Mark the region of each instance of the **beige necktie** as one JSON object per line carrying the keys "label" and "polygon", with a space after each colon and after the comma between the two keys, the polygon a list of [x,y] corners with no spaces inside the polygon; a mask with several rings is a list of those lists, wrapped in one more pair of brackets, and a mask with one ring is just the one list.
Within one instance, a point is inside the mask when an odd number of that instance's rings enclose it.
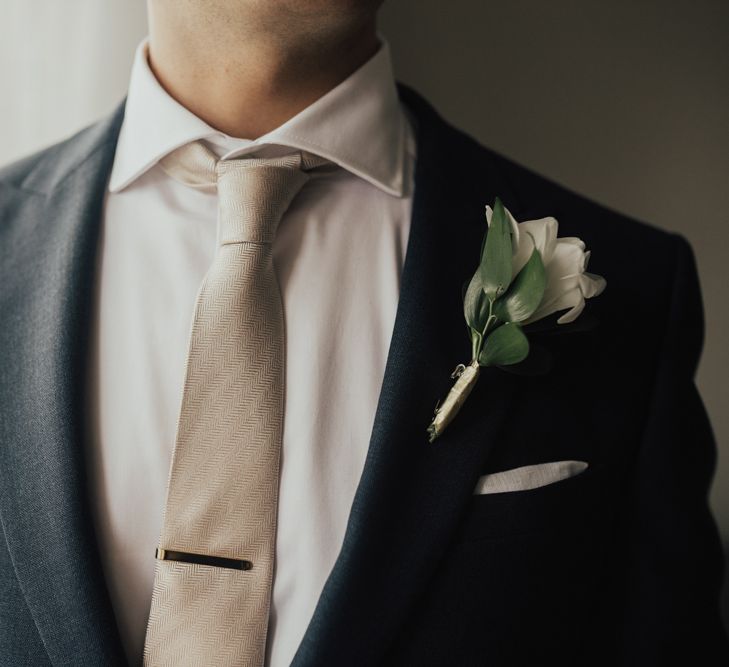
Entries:
{"label": "beige necktie", "polygon": [[272,244],[280,219],[314,168],[326,161],[303,151],[276,159],[241,159],[220,161],[202,144],[196,141],[175,151],[160,163],[170,176],[192,187],[216,187],[218,191],[218,251],[198,293],[191,333],[184,386],[156,566],[154,588],[144,650],[145,666],[261,666],[264,661],[273,571],[284,388],[284,328],[281,298],[272,263]]}

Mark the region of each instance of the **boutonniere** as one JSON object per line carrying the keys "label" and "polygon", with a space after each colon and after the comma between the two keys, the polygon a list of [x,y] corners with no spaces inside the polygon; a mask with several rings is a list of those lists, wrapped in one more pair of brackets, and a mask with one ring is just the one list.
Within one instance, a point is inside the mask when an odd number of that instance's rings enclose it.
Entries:
{"label": "boutonniere", "polygon": [[468,364],[459,364],[451,376],[456,381],[444,401],[436,407],[434,416],[427,430],[431,443],[441,434],[457,414],[477,381],[481,367],[490,366],[506,367],[523,361],[529,355],[529,342],[521,327],[560,311],[567,310],[556,320],[560,324],[572,322],[579,316],[585,305],[585,299],[599,295],[606,286],[605,278],[585,271],[590,255],[583,241],[575,237],[557,237],[558,221],[552,217],[518,223],[497,197],[493,209],[486,207],[487,229],[481,247],[480,263],[464,292],[464,312],[472,347],[472,357]]}

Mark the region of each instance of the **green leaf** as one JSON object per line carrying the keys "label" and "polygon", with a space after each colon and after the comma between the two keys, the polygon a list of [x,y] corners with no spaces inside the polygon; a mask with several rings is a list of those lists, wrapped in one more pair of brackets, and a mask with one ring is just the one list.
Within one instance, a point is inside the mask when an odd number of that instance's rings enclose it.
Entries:
{"label": "green leaf", "polygon": [[505,292],[511,282],[512,272],[512,250],[511,227],[503,205],[500,199],[496,197],[492,218],[483,248],[479,270],[484,292],[491,300],[495,300]]}
{"label": "green leaf", "polygon": [[506,365],[519,363],[527,357],[529,350],[528,340],[517,323],[506,323],[495,329],[486,339],[479,356],[479,364],[483,366]]}
{"label": "green leaf", "polygon": [[527,262],[516,277],[507,291],[494,305],[494,312],[500,320],[507,322],[521,322],[527,319],[537,308],[542,300],[547,282],[545,269],[539,251],[535,248]]}
{"label": "green leaf", "polygon": [[483,289],[479,270],[477,270],[469,283],[464,296],[464,313],[467,324],[472,328],[480,332],[484,329],[489,313],[489,301]]}

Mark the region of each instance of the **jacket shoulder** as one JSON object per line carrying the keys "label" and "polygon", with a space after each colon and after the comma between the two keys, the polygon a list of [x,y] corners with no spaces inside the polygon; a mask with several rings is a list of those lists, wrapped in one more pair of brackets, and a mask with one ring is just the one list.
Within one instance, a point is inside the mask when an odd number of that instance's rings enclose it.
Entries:
{"label": "jacket shoulder", "polygon": [[20,190],[28,193],[47,194],[59,185],[96,151],[105,149],[116,142],[123,117],[124,103],[122,102],[112,113],[80,130],[69,137],[10,163],[0,167],[0,207],[2,207],[2,191],[7,190]]}
{"label": "jacket shoulder", "polygon": [[[533,219],[550,216],[554,217],[560,222],[560,235],[581,235],[620,238],[628,237],[642,243],[673,250],[677,234],[665,230],[650,222],[641,221],[588,198],[553,180],[484,145],[475,138],[444,119],[424,97],[405,84],[398,83],[399,96],[417,125],[428,129],[424,132],[436,138],[441,147],[440,158],[450,170],[456,170],[458,183],[467,183],[467,189],[476,193],[494,189],[518,220]],[[483,201],[484,205],[494,202]]]}

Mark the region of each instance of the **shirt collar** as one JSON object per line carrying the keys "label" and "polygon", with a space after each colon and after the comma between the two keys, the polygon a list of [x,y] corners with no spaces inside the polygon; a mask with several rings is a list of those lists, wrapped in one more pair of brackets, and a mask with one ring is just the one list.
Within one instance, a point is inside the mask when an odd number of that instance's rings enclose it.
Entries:
{"label": "shirt collar", "polygon": [[223,159],[242,156],[272,145],[303,149],[326,158],[390,194],[403,197],[405,155],[407,138],[404,112],[400,104],[392,69],[389,44],[378,32],[380,47],[374,55],[341,83],[277,128],[253,141],[230,137],[212,127],[180,104],[163,89],[150,69],[147,58],[148,40],[144,40],[136,51],[125,109],[125,116],[116,150],[109,186],[110,192],[117,192],[127,187],[175,148],[198,139],[209,139]]}

